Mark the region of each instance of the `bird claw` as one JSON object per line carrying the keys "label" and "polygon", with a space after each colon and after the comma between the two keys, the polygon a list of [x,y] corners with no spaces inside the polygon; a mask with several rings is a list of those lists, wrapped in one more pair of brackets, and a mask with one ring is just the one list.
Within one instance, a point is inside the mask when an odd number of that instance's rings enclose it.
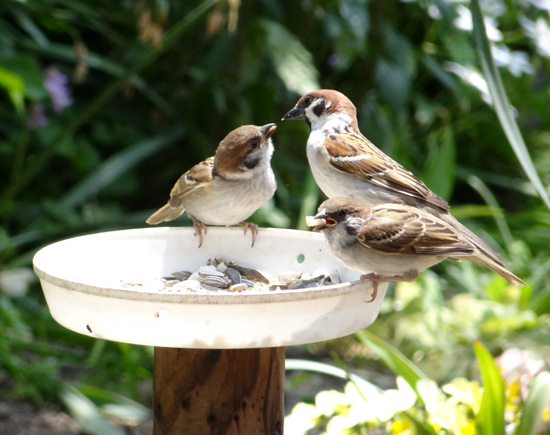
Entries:
{"label": "bird claw", "polygon": [[376,298],[378,291],[378,287],[380,283],[393,283],[401,281],[409,281],[408,277],[403,275],[383,276],[379,275],[375,273],[371,272],[371,273],[361,275],[359,280],[368,280],[372,281],[373,286],[373,290],[371,300],[367,301],[367,303],[373,302]]}
{"label": "bird claw", "polygon": [[249,229],[252,235],[252,243],[251,247],[254,247],[255,242],[257,234],[258,234],[258,224],[243,222],[238,225],[242,225],[244,229],[244,234],[245,236],[247,232]]}
{"label": "bird claw", "polygon": [[193,225],[195,233],[195,236],[198,236],[199,240],[199,248],[201,247],[204,239],[203,238],[203,231],[206,236],[207,231],[207,227],[203,223],[199,221],[193,220]]}

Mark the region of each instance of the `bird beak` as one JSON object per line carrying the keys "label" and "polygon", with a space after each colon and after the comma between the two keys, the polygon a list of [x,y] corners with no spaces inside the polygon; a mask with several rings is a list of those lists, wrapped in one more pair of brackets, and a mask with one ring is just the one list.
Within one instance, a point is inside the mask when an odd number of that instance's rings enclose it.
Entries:
{"label": "bird beak", "polygon": [[274,132],[277,127],[275,123],[272,123],[259,127],[262,134],[265,138],[266,140],[269,139]]}
{"label": "bird beak", "polygon": [[336,226],[336,220],[332,219],[323,211],[318,213],[314,216],[306,216],[306,224],[311,227],[313,227],[313,231],[322,231],[330,228]]}
{"label": "bird beak", "polygon": [[297,106],[296,106],[288,112],[282,119],[282,121],[291,120],[305,120],[305,111],[301,108]]}

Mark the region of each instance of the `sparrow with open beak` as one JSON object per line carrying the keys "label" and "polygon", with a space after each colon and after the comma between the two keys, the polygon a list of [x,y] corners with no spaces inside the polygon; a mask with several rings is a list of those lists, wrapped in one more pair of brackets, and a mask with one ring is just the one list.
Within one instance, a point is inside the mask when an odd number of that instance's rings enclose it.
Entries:
{"label": "sparrow with open beak", "polygon": [[417,278],[420,272],[446,259],[465,260],[484,265],[500,275],[513,285],[526,286],[524,282],[471,243],[466,237],[452,225],[428,212],[412,206],[401,204],[378,204],[370,207],[350,198],[331,198],[321,204],[316,215],[308,218],[308,224],[324,234],[333,254],[348,267],[363,273],[361,279],[371,279],[374,283],[373,301],[376,297],[379,282],[411,281]]}
{"label": "sparrow with open beak", "polygon": [[450,214],[448,203],[429,189],[420,179],[381,151],[360,132],[358,125],[355,106],[347,97],[338,91],[322,89],[308,93],[299,99],[295,107],[284,116],[282,120],[304,120],[311,129],[306,148],[308,160],[314,177],[319,187],[328,198],[339,197],[349,197],[368,205],[383,203],[404,204],[425,210],[448,223],[464,238],[496,263],[502,265],[500,257],[484,242]]}
{"label": "sparrow with open beak", "polygon": [[214,156],[194,166],[179,178],[170,193],[170,198],[166,204],[147,219],[147,223],[152,225],[175,219],[185,211],[192,220],[201,247],[203,240],[203,233],[207,232],[206,225],[229,226],[239,224],[243,225],[245,234],[249,228],[252,234],[252,247],[254,244],[258,229],[257,225],[243,222],[274,195],[276,187],[275,177],[270,164],[273,151],[272,135],[277,126],[272,123],[260,127],[252,125],[242,126],[230,132],[220,143]]}

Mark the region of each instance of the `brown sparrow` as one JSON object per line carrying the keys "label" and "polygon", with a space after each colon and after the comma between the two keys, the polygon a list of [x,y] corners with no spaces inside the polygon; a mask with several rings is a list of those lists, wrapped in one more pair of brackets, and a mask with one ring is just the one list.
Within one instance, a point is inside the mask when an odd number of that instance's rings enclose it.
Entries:
{"label": "brown sparrow", "polygon": [[450,214],[448,203],[430,190],[420,179],[381,151],[365,137],[361,133],[358,126],[355,106],[346,96],[336,90],[322,90],[312,91],[300,98],[295,106],[281,120],[304,120],[309,126],[311,131],[307,143],[307,156],[314,177],[321,190],[328,198],[339,197],[349,197],[368,205],[383,203],[405,204],[426,210],[453,226],[467,240],[498,264],[503,264],[499,256],[484,242]]}
{"label": "brown sparrow", "polygon": [[250,125],[242,126],[230,132],[220,143],[214,156],[194,166],[179,178],[170,193],[170,199],[165,205],[148,218],[146,222],[152,225],[175,219],[185,211],[192,220],[201,247],[203,239],[202,232],[207,233],[206,225],[228,226],[242,224],[246,235],[247,228],[251,230],[253,247],[258,228],[257,225],[243,222],[274,195],[276,187],[275,177],[270,164],[271,158],[274,150],[271,137],[277,126],[272,123],[261,127]]}
{"label": "brown sparrow", "polygon": [[466,260],[484,265],[500,275],[513,285],[526,286],[523,281],[484,253],[452,225],[430,213],[409,205],[388,203],[369,206],[349,198],[331,198],[321,204],[316,215],[308,218],[308,224],[315,230],[323,232],[333,254],[348,267],[364,273],[360,278],[373,280],[374,284],[373,301],[376,295],[379,282],[413,281],[420,272],[446,259]]}

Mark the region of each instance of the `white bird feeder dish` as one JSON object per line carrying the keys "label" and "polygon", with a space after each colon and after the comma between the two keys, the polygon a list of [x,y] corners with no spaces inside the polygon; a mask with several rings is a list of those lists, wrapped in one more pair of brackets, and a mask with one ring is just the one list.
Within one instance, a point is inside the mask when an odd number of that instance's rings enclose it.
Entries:
{"label": "white bird feeder dish", "polygon": [[[155,434],[184,433],[205,433],[215,429],[222,433],[232,433],[232,425],[245,433],[282,433],[284,369],[284,349],[269,349],[328,340],[351,334],[370,325],[378,315],[388,284],[380,284],[376,298],[371,303],[373,288],[369,280],[358,281],[360,274],[345,267],[331,253],[321,234],[294,230],[260,229],[253,248],[250,234],[243,235],[243,228],[209,227],[201,248],[192,228],[159,227],[101,233],[64,240],[41,249],[35,256],[33,262],[53,318],[64,327],[88,336],[127,343],[155,346]],[[275,280],[282,271],[309,273],[323,271],[328,274],[337,268],[341,280],[340,284],[303,289],[231,292],[225,291],[195,293],[154,288],[148,290],[146,283],[182,270],[194,271],[205,265],[208,259],[219,258],[259,271]],[[258,377],[248,381],[254,388],[242,389],[243,376]],[[231,375],[235,361],[240,358],[239,374]],[[255,415],[251,409],[264,410],[267,405],[272,411]],[[199,404],[191,400],[191,392],[203,401]],[[145,283],[144,287],[128,286],[127,283]],[[257,408],[242,405],[250,402],[259,404]],[[228,397],[221,399],[219,391],[227,391]],[[235,386],[228,386],[228,379],[235,378]],[[197,366],[208,372],[197,375]],[[208,397],[209,391],[216,391],[218,395]]]}

